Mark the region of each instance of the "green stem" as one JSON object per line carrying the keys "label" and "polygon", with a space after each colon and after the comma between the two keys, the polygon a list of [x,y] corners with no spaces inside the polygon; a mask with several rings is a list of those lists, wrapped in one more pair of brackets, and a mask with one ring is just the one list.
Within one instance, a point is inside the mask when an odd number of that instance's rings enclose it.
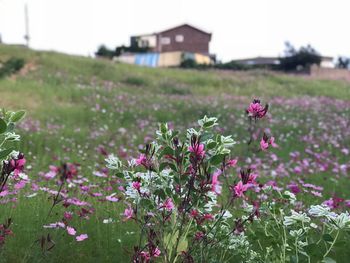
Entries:
{"label": "green stem", "polygon": [[296,251],[295,252],[296,258],[296,262],[298,263],[299,262],[298,253],[298,244],[297,243],[298,239],[296,237],[295,242],[295,247]]}
{"label": "green stem", "polygon": [[326,252],[323,257],[323,259],[329,254],[334,245],[338,238],[340,231],[341,230],[338,230],[334,239],[331,245]]}

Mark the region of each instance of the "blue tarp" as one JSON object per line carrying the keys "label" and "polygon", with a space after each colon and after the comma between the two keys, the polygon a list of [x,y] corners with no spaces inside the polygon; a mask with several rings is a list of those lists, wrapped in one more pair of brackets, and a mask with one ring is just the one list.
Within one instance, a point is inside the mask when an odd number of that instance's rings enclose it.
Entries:
{"label": "blue tarp", "polygon": [[157,67],[159,58],[159,53],[145,53],[143,54],[136,54],[135,59],[135,64],[144,66],[153,67]]}

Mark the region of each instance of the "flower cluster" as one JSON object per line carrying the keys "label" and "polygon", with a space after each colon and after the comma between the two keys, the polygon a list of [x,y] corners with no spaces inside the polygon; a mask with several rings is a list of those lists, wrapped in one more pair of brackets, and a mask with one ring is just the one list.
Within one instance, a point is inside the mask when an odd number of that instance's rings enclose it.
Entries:
{"label": "flower cluster", "polygon": [[[230,210],[244,202],[248,201],[246,195],[249,190],[262,190],[262,186],[257,183],[257,174],[251,169],[243,169],[237,176],[235,169],[238,163],[237,158],[232,158],[231,150],[235,143],[231,136],[218,135],[213,132],[213,128],[218,125],[217,118],[205,117],[198,121],[199,129],[192,128],[187,130],[187,135],[182,137],[176,132],[169,129],[168,125],[162,124],[157,132],[157,140],[147,145],[145,151],[126,165],[121,165],[121,161],[116,156],[110,157],[106,160],[109,168],[116,171],[116,175],[122,178],[124,191],[121,199],[126,203],[126,207],[122,215],[125,221],[132,221],[139,225],[141,231],[139,245],[134,247],[133,262],[148,262],[158,257],[163,257],[164,261],[175,261],[180,258],[187,260],[196,257],[201,253],[210,254],[209,250],[200,252],[202,247],[211,244],[211,250],[221,246],[225,241],[229,242],[231,248],[238,254],[251,255],[257,256],[246,243],[246,238],[243,233],[244,226],[247,221],[253,221],[259,214],[258,204],[253,203],[254,208],[246,218],[233,218]],[[223,185],[227,185],[232,194],[222,203],[218,202],[219,196],[223,197]],[[266,113],[259,112],[257,116],[261,119]],[[223,225],[232,226],[232,228],[222,228]],[[240,238],[235,237],[239,232]]]}
{"label": "flower cluster", "polygon": [[250,118],[259,119],[263,118],[266,114],[268,110],[269,107],[267,103],[265,106],[262,105],[260,100],[258,99],[254,99],[252,103],[250,103],[250,104],[246,111],[248,115]]}

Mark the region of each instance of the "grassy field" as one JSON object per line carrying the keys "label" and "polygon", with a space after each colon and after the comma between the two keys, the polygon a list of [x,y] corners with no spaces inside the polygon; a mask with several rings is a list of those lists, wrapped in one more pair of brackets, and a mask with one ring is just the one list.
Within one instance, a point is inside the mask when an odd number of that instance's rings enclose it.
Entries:
{"label": "grassy field", "polygon": [[[34,197],[28,197],[35,191],[29,184],[22,190],[19,200],[2,204],[0,210],[0,223],[10,216],[14,220],[13,236],[9,237],[1,251],[0,262],[125,262],[136,235],[132,223],[118,222],[124,206],[120,203],[108,202],[103,198],[117,191],[115,183],[108,178],[96,176],[96,172],[104,172],[104,153],[114,153],[125,158],[136,157],[139,148],[152,138],[159,122],[169,122],[175,129],[184,130],[206,114],[218,117],[224,134],[232,134],[239,143],[234,151],[240,157],[245,151],[244,143],[247,139],[247,125],[244,111],[250,101],[257,97],[270,104],[269,125],[279,147],[267,155],[250,156],[257,160],[259,173],[263,181],[274,180],[279,186],[287,188],[292,184],[312,184],[323,188],[321,197],[313,195],[311,191],[301,193],[300,198],[306,203],[320,203],[334,196],[348,200],[350,196],[349,188],[350,154],[350,82],[317,80],[262,71],[239,72],[213,71],[198,71],[174,69],[153,69],[49,52],[39,52],[17,47],[0,45],[0,61],[13,57],[23,57],[27,64],[20,73],[0,80],[0,107],[14,110],[25,109],[28,114],[20,126],[22,140],[21,149],[27,157],[26,171],[32,182],[41,187]],[[89,202],[92,210],[88,219],[73,218],[78,233],[86,233],[90,236],[86,241],[78,243],[61,229],[44,229],[43,226],[61,220],[64,209],[60,206],[55,207],[53,214],[47,217],[52,202],[51,195],[46,189],[57,190],[58,186],[42,177],[49,171],[49,165],[59,165],[64,161],[80,164],[79,174],[84,184],[95,185],[102,197],[92,196],[90,192],[82,192],[79,181],[69,190],[82,200]],[[37,239],[49,232],[56,244],[50,252],[42,253]],[[104,219],[115,219],[115,224],[102,223]],[[242,158],[238,160],[242,166],[250,160]],[[342,209],[346,207],[345,200]]]}

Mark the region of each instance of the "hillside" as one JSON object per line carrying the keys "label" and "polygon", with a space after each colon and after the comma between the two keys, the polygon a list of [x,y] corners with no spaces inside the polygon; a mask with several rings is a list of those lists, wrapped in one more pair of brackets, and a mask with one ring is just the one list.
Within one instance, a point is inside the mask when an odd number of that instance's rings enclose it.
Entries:
{"label": "hillside", "polygon": [[[156,69],[120,64],[85,57],[71,56],[54,52],[41,52],[13,46],[0,45],[0,62],[12,57],[25,58],[26,66],[16,75],[0,79],[0,106],[14,110],[25,109],[28,115],[18,128],[22,136],[21,151],[25,153],[27,161],[26,172],[31,180],[46,189],[57,190],[56,182],[43,180],[43,176],[50,170],[49,166],[68,162],[77,164],[81,177],[100,191],[104,197],[118,191],[112,181],[100,175],[106,172],[104,159],[108,153],[114,153],[125,160],[136,157],[139,149],[152,140],[159,122],[168,122],[170,127],[184,131],[188,127],[196,126],[196,121],[205,115],[218,117],[220,126],[217,130],[226,135],[232,135],[237,142],[233,150],[233,156],[237,156],[239,167],[247,167],[255,160],[254,167],[259,174],[259,182],[272,182],[283,189],[289,189],[291,185],[308,186],[313,185],[319,192],[303,190],[302,195],[303,204],[319,203],[334,197],[349,199],[350,146],[350,83],[327,80],[317,80],[263,71],[237,72],[225,71],[203,71],[172,69]],[[15,223],[13,228],[16,238],[9,239],[1,256],[8,262],[124,262],[126,251],[131,251],[135,234],[133,226],[118,219],[125,204],[104,202],[85,193],[78,184],[69,190],[78,197],[92,203],[95,209],[89,220],[73,221],[81,233],[88,233],[89,239],[72,247],[70,236],[60,234],[59,230],[47,230],[56,242],[56,247],[48,255],[41,253],[33,238],[38,236],[44,225],[61,219],[64,209],[61,205],[48,221],[43,222],[51,205],[50,192],[40,191],[32,198],[26,198],[33,191],[27,187],[20,203],[13,209],[10,203],[0,207],[1,223],[7,217],[12,217]],[[265,130],[273,134],[279,146],[267,154],[246,152],[246,143],[249,139],[248,124],[245,111],[252,98],[258,98],[269,104],[269,113],[265,123],[269,128]],[[338,254],[337,262],[343,262],[348,252]],[[118,224],[106,224],[102,221],[109,218],[117,220]]]}

